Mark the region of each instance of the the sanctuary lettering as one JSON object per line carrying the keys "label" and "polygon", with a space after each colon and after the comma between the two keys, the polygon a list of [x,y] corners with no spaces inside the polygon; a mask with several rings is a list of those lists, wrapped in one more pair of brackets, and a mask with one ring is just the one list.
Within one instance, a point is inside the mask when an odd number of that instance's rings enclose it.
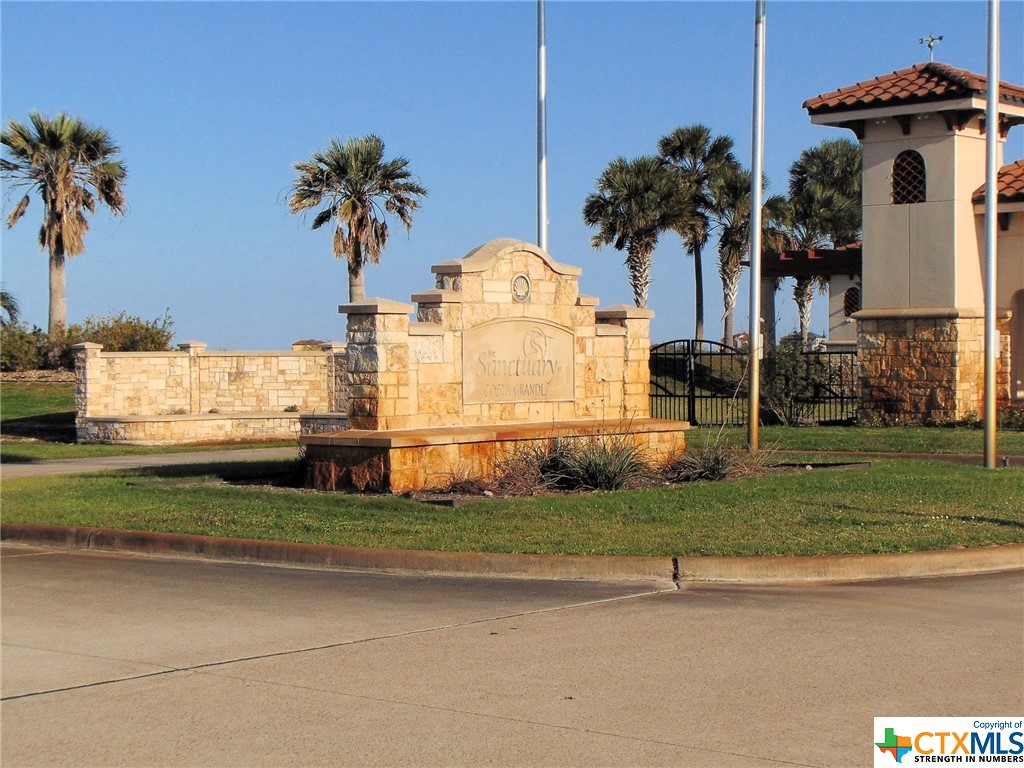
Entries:
{"label": "the sanctuary lettering", "polygon": [[464,402],[468,404],[504,402],[566,401],[574,398],[574,348],[573,333],[559,326],[531,320],[509,320],[494,322],[468,330],[464,336]]}

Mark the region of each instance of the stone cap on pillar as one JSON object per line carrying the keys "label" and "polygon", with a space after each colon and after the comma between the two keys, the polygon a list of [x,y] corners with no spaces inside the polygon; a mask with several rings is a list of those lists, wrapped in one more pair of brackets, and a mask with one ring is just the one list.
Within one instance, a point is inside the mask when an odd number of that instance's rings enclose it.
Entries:
{"label": "stone cap on pillar", "polygon": [[92,342],[82,342],[70,346],[70,349],[76,352],[85,351],[85,352],[94,351],[99,351],[103,349],[103,345]]}
{"label": "stone cap on pillar", "polygon": [[416,293],[411,296],[411,301],[421,304],[454,303],[462,303],[464,299],[463,295],[458,291],[447,289],[432,289],[427,291]]}
{"label": "stone cap on pillar", "polygon": [[179,343],[177,346],[180,351],[192,353],[192,352],[199,353],[205,351],[208,345],[204,342],[194,341],[189,341],[187,342]]}
{"label": "stone cap on pillar", "polygon": [[338,312],[344,314],[381,314],[408,315],[415,309],[411,304],[382,298],[369,298],[359,302],[339,305]]}
{"label": "stone cap on pillar", "polygon": [[653,318],[655,314],[653,310],[627,305],[615,305],[602,309],[596,310],[595,315],[598,321],[607,320],[621,320],[648,319]]}

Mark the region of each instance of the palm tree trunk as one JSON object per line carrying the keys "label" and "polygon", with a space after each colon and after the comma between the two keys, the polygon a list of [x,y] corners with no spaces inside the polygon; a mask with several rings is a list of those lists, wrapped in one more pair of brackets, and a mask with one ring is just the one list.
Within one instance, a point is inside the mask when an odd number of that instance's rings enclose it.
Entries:
{"label": "palm tree trunk", "polygon": [[799,278],[794,289],[794,298],[797,305],[799,318],[799,331],[804,348],[808,347],[811,306],[813,298],[813,292],[814,286],[811,278]]}
{"label": "palm tree trunk", "polygon": [[704,339],[704,300],[702,259],[701,246],[695,245],[693,249],[695,288],[695,312],[696,318],[695,339]]}
{"label": "palm tree trunk", "polygon": [[640,308],[646,308],[651,279],[650,275],[651,259],[650,251],[645,253],[643,249],[630,245],[628,252],[627,265],[630,272],[630,281],[636,306]]}
{"label": "palm tree trunk", "polygon": [[65,257],[61,254],[56,254],[51,252],[49,260],[49,301],[48,334],[51,341],[58,343],[64,338],[67,322],[65,264]]}
{"label": "palm tree trunk", "polygon": [[733,335],[734,333],[734,316],[738,290],[739,280],[739,274],[731,274],[727,276],[723,276],[723,299],[724,309],[723,320],[724,324],[723,339],[723,343],[730,346],[734,345]]}
{"label": "palm tree trunk", "polygon": [[348,279],[349,301],[351,303],[362,302],[365,298],[365,287],[364,283],[362,265],[354,265],[350,264],[348,271]]}
{"label": "palm tree trunk", "polygon": [[353,237],[352,251],[348,260],[349,300],[350,303],[360,302],[365,299],[365,289],[363,273],[363,262],[361,244],[357,238]]}

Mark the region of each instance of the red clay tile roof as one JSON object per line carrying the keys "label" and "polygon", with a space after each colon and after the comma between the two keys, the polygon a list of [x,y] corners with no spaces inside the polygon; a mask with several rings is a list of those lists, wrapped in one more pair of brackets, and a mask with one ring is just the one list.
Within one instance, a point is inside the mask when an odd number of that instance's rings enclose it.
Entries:
{"label": "red clay tile roof", "polygon": [[[920,64],[815,97],[804,102],[803,106],[812,115],[825,113],[918,103],[984,95],[987,91],[987,77],[937,62]],[[1000,101],[1024,107],[1024,87],[1000,81]]]}
{"label": "red clay tile roof", "polygon": [[[1001,168],[997,175],[998,202],[1024,202],[1024,160],[1019,160]],[[982,204],[985,200],[986,185],[983,184],[973,195],[973,202]]]}

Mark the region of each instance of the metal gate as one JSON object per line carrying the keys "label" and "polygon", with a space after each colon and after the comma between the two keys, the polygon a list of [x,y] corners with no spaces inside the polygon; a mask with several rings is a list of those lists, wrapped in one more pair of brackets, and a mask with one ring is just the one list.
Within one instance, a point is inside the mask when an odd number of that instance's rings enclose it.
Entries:
{"label": "metal gate", "polygon": [[[716,342],[705,340],[676,340],[652,346],[650,357],[651,387],[651,413],[652,417],[687,421],[695,425],[746,425],[748,417],[749,394],[747,376],[748,352]],[[855,415],[859,397],[855,352],[803,351],[802,380],[788,385],[800,394],[785,401],[785,413],[775,415],[780,421],[783,416],[789,423],[808,422],[824,423],[847,421]],[[766,402],[765,379],[762,375],[762,407]],[[762,408],[762,421],[770,420],[773,414]]]}

